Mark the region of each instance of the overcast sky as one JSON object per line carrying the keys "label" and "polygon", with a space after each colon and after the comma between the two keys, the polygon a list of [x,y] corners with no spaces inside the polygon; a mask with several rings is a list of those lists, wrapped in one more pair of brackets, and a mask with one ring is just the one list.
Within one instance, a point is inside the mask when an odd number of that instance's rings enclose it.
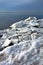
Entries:
{"label": "overcast sky", "polygon": [[43,0],[0,0],[0,11],[15,11],[20,10],[18,11],[22,10],[21,11],[25,10],[29,11],[32,10],[30,11],[34,10],[32,11],[37,10],[42,11],[43,9]]}

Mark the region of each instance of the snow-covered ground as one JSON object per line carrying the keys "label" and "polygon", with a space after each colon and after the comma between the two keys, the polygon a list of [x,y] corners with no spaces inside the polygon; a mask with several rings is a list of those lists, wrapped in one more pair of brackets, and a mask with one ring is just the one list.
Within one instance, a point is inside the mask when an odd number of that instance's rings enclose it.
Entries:
{"label": "snow-covered ground", "polygon": [[43,65],[43,19],[38,19],[35,17],[30,17],[24,20],[22,20],[11,25],[8,29],[0,30],[0,65]]}

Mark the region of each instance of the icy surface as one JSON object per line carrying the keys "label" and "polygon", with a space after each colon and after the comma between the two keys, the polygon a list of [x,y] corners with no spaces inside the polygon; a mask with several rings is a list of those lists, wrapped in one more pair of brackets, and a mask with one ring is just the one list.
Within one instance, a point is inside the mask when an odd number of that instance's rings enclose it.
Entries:
{"label": "icy surface", "polygon": [[35,17],[30,17],[24,20],[22,20],[11,25],[8,29],[0,30],[0,65],[43,65],[43,19],[38,19]]}

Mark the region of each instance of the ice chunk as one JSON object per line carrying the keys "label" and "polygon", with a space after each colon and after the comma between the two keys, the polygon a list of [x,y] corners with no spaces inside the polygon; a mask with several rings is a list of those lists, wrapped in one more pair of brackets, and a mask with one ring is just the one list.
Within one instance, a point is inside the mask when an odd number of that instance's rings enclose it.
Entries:
{"label": "ice chunk", "polygon": [[4,47],[5,47],[9,45],[11,41],[12,40],[6,39],[3,45],[1,46]]}

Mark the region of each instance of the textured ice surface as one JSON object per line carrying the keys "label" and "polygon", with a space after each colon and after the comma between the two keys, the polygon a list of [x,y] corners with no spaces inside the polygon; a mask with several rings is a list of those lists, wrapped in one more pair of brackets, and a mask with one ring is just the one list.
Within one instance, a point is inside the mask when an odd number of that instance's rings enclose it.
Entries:
{"label": "textured ice surface", "polygon": [[38,19],[35,17],[30,17],[24,20],[22,20],[11,25],[8,29],[2,30],[0,30],[0,65],[43,65],[43,19]]}

